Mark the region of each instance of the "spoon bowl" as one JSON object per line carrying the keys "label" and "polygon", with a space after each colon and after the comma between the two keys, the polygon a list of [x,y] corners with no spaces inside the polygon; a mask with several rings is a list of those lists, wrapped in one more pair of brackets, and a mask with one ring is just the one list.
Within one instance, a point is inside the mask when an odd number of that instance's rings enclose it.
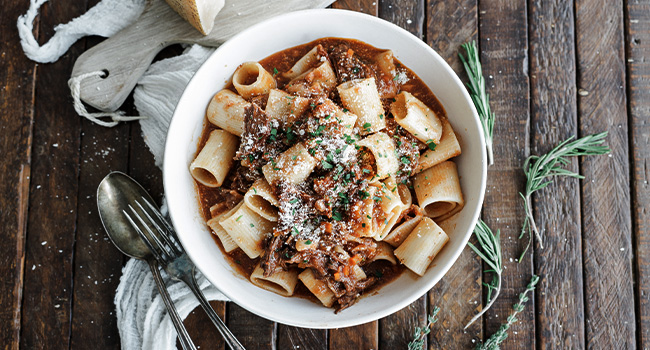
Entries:
{"label": "spoon bowl", "polygon": [[154,203],[147,191],[129,177],[121,172],[112,172],[103,179],[97,189],[97,203],[100,218],[109,238],[116,247],[124,254],[130,257],[139,259],[148,260],[154,258],[152,253],[133,228],[127,218],[122,211],[128,209],[128,205],[143,197]]}

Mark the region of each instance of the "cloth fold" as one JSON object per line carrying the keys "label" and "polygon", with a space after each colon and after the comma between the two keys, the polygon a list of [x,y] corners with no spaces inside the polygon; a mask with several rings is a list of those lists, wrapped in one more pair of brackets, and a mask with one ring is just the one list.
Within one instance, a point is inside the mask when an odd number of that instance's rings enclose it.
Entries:
{"label": "cloth fold", "polygon": [[[117,324],[123,349],[162,350],[175,349],[176,332],[157,289],[147,263],[132,258],[125,265],[115,297]],[[154,156],[157,166],[162,166],[166,134],[175,107],[185,87],[194,73],[215,49],[189,44],[180,56],[165,59],[152,64],[139,81],[134,93],[134,101],[139,113],[149,118],[139,120],[145,142]],[[95,35],[109,37],[136,21],[144,9],[146,0],[103,0],[79,17],[67,23],[56,26],[54,35],[45,45],[39,45],[33,34],[33,23],[40,7],[49,0],[30,0],[30,6],[27,12],[18,18],[17,26],[23,49],[28,58],[41,63],[54,62],[65,53],[73,43],[84,36]],[[199,304],[185,283],[172,280],[163,272],[163,277],[181,317],[185,318]],[[235,5],[243,10],[237,13],[237,20],[252,24],[259,21],[254,12],[246,11],[259,4],[259,0],[226,0],[226,7]],[[335,0],[286,0],[276,4],[287,12],[301,9],[326,7]],[[225,296],[207,281],[201,274],[197,273],[198,282],[208,300],[226,300]]]}

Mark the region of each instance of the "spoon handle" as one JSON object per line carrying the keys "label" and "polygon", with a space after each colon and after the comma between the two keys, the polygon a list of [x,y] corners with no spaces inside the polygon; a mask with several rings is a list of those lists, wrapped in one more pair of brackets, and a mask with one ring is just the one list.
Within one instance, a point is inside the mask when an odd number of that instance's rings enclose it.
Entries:
{"label": "spoon handle", "polygon": [[154,259],[149,259],[148,262],[154,278],[172,321],[178,334],[180,342],[184,350],[197,350],[191,339],[174,305],[163,281],[160,272],[158,262]]}
{"label": "spoon handle", "polygon": [[193,270],[190,278],[186,278],[182,280],[188,285],[199,301],[200,304],[220,333],[225,341],[232,350],[246,350],[244,347],[236,338],[227,327],[213,309],[203,294],[197,282]]}

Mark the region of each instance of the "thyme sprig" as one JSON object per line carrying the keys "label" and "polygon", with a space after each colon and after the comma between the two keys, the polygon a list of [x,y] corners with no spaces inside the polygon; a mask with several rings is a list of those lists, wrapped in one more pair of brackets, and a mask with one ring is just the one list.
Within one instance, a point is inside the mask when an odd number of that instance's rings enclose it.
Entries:
{"label": "thyme sprig", "polygon": [[534,291],[536,286],[539,281],[539,276],[533,275],[525,291],[519,294],[519,299],[517,303],[513,305],[513,311],[508,317],[506,323],[501,325],[498,331],[491,336],[483,343],[477,344],[476,350],[500,350],[500,344],[506,339],[508,335],[507,331],[512,325],[518,321],[516,315],[524,310],[525,304],[529,299],[527,295],[530,292]]}
{"label": "thyme sprig", "polygon": [[428,316],[428,322],[426,326],[421,328],[417,326],[414,331],[414,338],[408,345],[408,350],[422,350],[424,346],[424,340],[426,337],[426,335],[430,333],[430,329],[434,323],[438,322],[437,315],[440,310],[439,307],[434,307],[432,314]]}
{"label": "thyme sprig", "polygon": [[528,157],[524,163],[523,168],[526,178],[526,188],[524,193],[519,193],[524,202],[525,218],[519,238],[521,239],[528,230],[529,236],[529,242],[518,260],[521,261],[531,244],[532,240],[532,233],[534,233],[540,245],[540,248],[543,248],[542,238],[535,222],[532,210],[531,199],[533,193],[548,186],[552,181],[552,177],[565,176],[581,179],[585,177],[564,168],[570,162],[568,157],[586,155],[599,155],[609,153],[610,149],[602,144],[608,132],[601,133],[589,135],[572,141],[574,137],[571,137],[557,145],[554,149],[541,156],[532,155]]}
{"label": "thyme sprig", "polygon": [[491,269],[484,271],[493,273],[491,283],[483,283],[488,289],[486,301],[487,305],[483,308],[481,312],[474,316],[464,328],[466,329],[486,312],[493,304],[499,295],[501,288],[501,277],[503,268],[500,239],[500,229],[494,234],[490,228],[486,223],[479,219],[477,224],[474,229],[474,235],[476,236],[480,249],[470,242],[467,243],[471,248]]}
{"label": "thyme sprig", "polygon": [[469,81],[466,85],[476,108],[481,122],[485,139],[489,166],[494,163],[492,144],[495,115],[491,110],[489,103],[489,96],[486,91],[486,86],[478,53],[478,49],[475,41],[471,41],[460,46],[465,50],[467,57],[463,56],[459,51],[459,56],[465,68]]}

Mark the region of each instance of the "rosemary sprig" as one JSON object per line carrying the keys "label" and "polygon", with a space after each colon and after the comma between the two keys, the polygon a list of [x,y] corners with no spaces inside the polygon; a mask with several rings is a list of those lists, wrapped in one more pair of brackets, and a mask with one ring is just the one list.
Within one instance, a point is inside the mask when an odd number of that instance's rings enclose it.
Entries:
{"label": "rosemary sprig", "polygon": [[539,276],[533,275],[524,292],[519,294],[519,302],[513,305],[513,312],[507,317],[507,322],[500,327],[498,331],[491,336],[483,343],[477,344],[476,350],[500,350],[499,345],[508,337],[507,331],[514,323],[518,321],[516,317],[517,314],[524,310],[524,305],[529,299],[527,295],[529,292],[533,292],[539,280]]}
{"label": "rosemary sprig", "polygon": [[459,56],[467,73],[470,82],[466,84],[468,88],[471,97],[477,110],[483,129],[488,156],[489,165],[494,164],[494,159],[492,147],[492,143],[495,115],[491,110],[489,103],[489,96],[486,91],[485,80],[483,76],[481,64],[479,58],[476,42],[471,41],[460,46],[465,50],[467,57],[465,57],[459,52]]}
{"label": "rosemary sprig", "polygon": [[481,257],[492,269],[484,271],[493,273],[491,283],[483,283],[488,289],[486,301],[487,305],[483,308],[481,312],[474,316],[464,328],[466,329],[479,318],[491,307],[501,291],[501,277],[503,269],[500,240],[500,230],[497,230],[496,234],[493,233],[489,226],[480,219],[474,229],[474,233],[478,241],[480,249],[470,242],[467,243],[475,253]]}
{"label": "rosemary sprig", "polygon": [[529,236],[529,242],[518,260],[521,261],[531,244],[533,231],[539,243],[542,249],[543,245],[541,235],[536,225],[533,215],[531,201],[532,194],[552,183],[552,178],[559,176],[567,176],[582,179],[585,177],[562,167],[569,163],[568,157],[586,155],[599,155],[609,153],[610,149],[606,146],[601,146],[608,132],[602,132],[602,133],[589,135],[572,141],[574,137],[571,137],[559,144],[549,152],[541,156],[530,155],[524,163],[523,168],[527,180],[525,192],[520,194],[524,202],[525,218],[519,238],[521,239],[528,230]]}
{"label": "rosemary sprig", "polygon": [[414,338],[408,345],[408,350],[422,350],[424,346],[424,340],[426,337],[426,335],[430,333],[430,329],[433,324],[437,322],[437,315],[440,310],[438,307],[434,307],[432,314],[428,316],[428,322],[426,326],[421,328],[417,326],[414,331]]}

